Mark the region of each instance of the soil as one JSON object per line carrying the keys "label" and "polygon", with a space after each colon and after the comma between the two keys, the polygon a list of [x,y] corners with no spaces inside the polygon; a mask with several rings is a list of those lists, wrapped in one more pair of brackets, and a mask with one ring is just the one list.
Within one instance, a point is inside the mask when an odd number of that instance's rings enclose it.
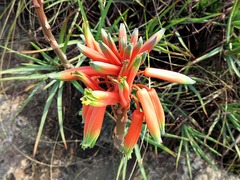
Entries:
{"label": "soil", "polygon": [[[20,83],[16,83],[8,90],[6,94],[0,94],[0,124],[1,128],[0,133],[0,178],[8,180],[45,180],[52,179],[56,180],[89,179],[115,179],[117,174],[118,169],[122,155],[113,147],[112,131],[115,124],[105,120],[102,132],[96,146],[92,149],[82,150],[80,145],[82,138],[82,128],[81,117],[77,116],[77,104],[79,97],[71,100],[72,104],[69,108],[75,109],[71,118],[67,119],[64,128],[66,135],[68,148],[65,149],[59,135],[56,108],[53,106],[49,112],[47,120],[41,139],[36,156],[33,158],[33,149],[45,101],[47,97],[48,91],[40,89],[32,100],[22,113],[18,114],[19,110],[28,96],[27,92],[22,91],[23,87],[33,83],[32,81],[23,81]],[[184,180],[189,179],[185,156],[183,155],[176,171],[176,159],[170,155],[159,151],[158,156],[150,149],[144,155],[143,163],[149,179],[174,179]],[[217,180],[228,179],[236,180],[240,178],[235,175],[229,175],[225,170],[215,170],[206,162],[195,155],[191,153],[191,165],[193,173],[193,179],[199,180],[206,179],[213,179]],[[128,179],[133,170],[132,179],[142,179],[140,171],[137,164],[135,171],[133,167],[136,162],[134,157],[128,162],[127,175]],[[8,82],[9,85],[14,82]]]}
{"label": "soil", "polygon": [[[61,142],[57,141],[58,134],[53,136],[45,131],[42,136],[37,155],[33,157],[32,153],[39,121],[40,111],[30,111],[30,109],[24,113],[15,117],[14,116],[20,107],[25,97],[21,96],[14,97],[7,95],[0,95],[0,121],[1,125],[0,138],[0,177],[7,180],[33,180],[43,180],[54,179],[58,180],[87,179],[115,179],[120,161],[121,155],[118,151],[113,149],[113,145],[105,140],[106,134],[101,136],[95,148],[83,151],[80,146],[80,140],[76,139],[72,141],[68,139],[68,149],[64,148]],[[178,170],[175,169],[175,158],[171,156],[160,152],[157,156],[154,152],[150,151],[145,154],[143,164],[147,172],[149,179],[175,179],[184,180],[189,179],[187,167],[184,156],[181,158]],[[191,165],[193,172],[193,179],[199,180],[206,179],[212,179],[216,180],[229,179],[236,180],[240,178],[234,175],[230,175],[223,170],[214,170],[206,162],[191,153]],[[141,174],[137,166],[131,179],[141,179]],[[134,158],[128,162],[128,178],[132,170],[135,160]]]}

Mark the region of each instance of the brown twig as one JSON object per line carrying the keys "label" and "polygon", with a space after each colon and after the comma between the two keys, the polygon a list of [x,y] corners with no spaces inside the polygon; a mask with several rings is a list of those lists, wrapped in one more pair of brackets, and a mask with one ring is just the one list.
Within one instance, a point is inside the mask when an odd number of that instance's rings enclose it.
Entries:
{"label": "brown twig", "polygon": [[39,21],[42,28],[42,31],[45,37],[45,40],[50,44],[53,49],[53,50],[60,60],[63,66],[67,69],[74,67],[69,63],[65,54],[63,53],[54,37],[51,31],[51,28],[47,20],[47,18],[44,12],[43,1],[45,0],[33,0],[33,4],[35,8],[37,16],[38,16]]}

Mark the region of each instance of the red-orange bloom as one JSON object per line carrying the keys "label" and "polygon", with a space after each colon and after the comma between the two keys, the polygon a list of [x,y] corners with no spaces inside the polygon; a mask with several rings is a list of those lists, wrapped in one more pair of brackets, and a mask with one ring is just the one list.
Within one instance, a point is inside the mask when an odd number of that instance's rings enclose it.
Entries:
{"label": "red-orange bloom", "polygon": [[119,66],[112,64],[107,63],[98,61],[93,61],[89,63],[92,68],[97,72],[99,73],[98,76],[99,74],[106,75],[110,75],[117,76],[119,73],[121,69],[121,66]]}
{"label": "red-orange bloom", "polygon": [[83,104],[88,105],[99,107],[104,106],[111,105],[115,105],[120,102],[118,101],[120,100],[119,93],[115,92],[108,92],[100,90],[94,90],[94,91],[91,89],[86,89],[85,88],[84,95],[81,99]]}
{"label": "red-orange bloom", "polygon": [[163,135],[165,132],[165,118],[164,111],[158,96],[157,91],[156,93],[155,89],[151,88],[148,92],[153,104],[154,108],[157,118],[161,134]]}
{"label": "red-orange bloom", "polygon": [[[135,77],[141,74],[147,77],[157,78],[171,82],[177,83],[192,84],[196,82],[192,79],[182,74],[170,71],[154,68],[147,68],[139,73],[139,69],[143,63],[147,53],[149,53],[160,40],[166,29],[161,29],[152,36],[144,43],[142,37],[138,37],[138,29],[135,28],[128,43],[127,32],[124,24],[120,25],[118,37],[118,48],[109,33],[102,29],[101,31],[102,41],[97,42],[91,33],[88,22],[84,20],[83,27],[83,31],[85,39],[85,45],[78,43],[79,50],[86,56],[91,59],[90,66],[75,68],[58,73],[49,75],[51,78],[61,80],[81,80],[87,87],[84,91],[84,95],[81,99],[83,106],[82,111],[82,115],[84,122],[84,139],[82,143],[83,148],[92,147],[95,143],[100,133],[105,111],[107,105],[116,106],[111,108],[113,109],[117,124],[116,136],[121,140],[116,141],[116,146],[120,147],[124,144],[124,151],[129,158],[134,145],[136,144],[140,134],[143,118],[145,118],[148,130],[153,138],[157,143],[162,143],[161,134],[164,134],[165,118],[163,109],[157,93],[154,89],[148,88],[143,85],[134,84]],[[122,143],[124,135],[125,121],[127,118],[127,113],[130,108],[131,97],[133,97],[138,110],[135,110],[132,115],[132,122],[125,137],[123,144]],[[137,89],[136,96],[131,96],[132,88]]]}
{"label": "red-orange bloom", "polygon": [[85,117],[84,122],[84,135],[83,140],[81,144],[83,149],[87,148],[88,147],[92,147],[95,145],[96,141],[98,138],[101,130],[104,117],[104,114],[106,110],[106,106],[97,107],[91,106],[87,107],[86,106],[84,110],[87,111],[83,113]]}
{"label": "red-orange bloom", "polygon": [[76,76],[72,74],[77,71],[78,71],[90,76],[94,76],[99,75],[99,72],[98,72],[93,68],[90,66],[82,66],[84,67],[80,67],[68,69],[57,73],[50,74],[49,77],[53,79],[65,81],[70,81],[77,80],[80,79]]}
{"label": "red-orange bloom", "polygon": [[133,149],[139,138],[141,131],[143,121],[144,113],[139,111],[140,110],[134,110],[133,114],[132,115],[132,119],[131,124],[126,135],[124,139],[124,145],[123,150],[128,158],[132,157],[131,156],[131,153]]}
{"label": "red-orange bloom", "polygon": [[136,95],[140,102],[143,110],[144,114],[148,129],[152,137],[153,137],[156,142],[161,143],[162,141],[160,135],[160,129],[158,123],[157,116],[155,111],[154,106],[148,92],[145,88],[142,88],[137,91]]}
{"label": "red-orange bloom", "polygon": [[196,82],[187,76],[180,73],[175,72],[167,70],[160,69],[156,68],[146,68],[144,71],[144,75],[148,77],[156,78],[168,81],[169,82],[184,84],[193,84]]}

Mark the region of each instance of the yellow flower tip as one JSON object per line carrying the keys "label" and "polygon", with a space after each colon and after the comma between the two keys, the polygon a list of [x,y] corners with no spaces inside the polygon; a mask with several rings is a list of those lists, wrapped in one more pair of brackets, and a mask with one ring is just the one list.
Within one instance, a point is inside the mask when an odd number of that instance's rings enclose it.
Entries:
{"label": "yellow flower tip", "polygon": [[126,76],[122,77],[120,77],[120,82],[118,84],[119,91],[120,103],[122,106],[123,107],[125,108],[130,106],[130,89],[128,84],[126,80]]}
{"label": "yellow flower tip", "polygon": [[156,68],[147,68],[144,70],[144,74],[146,77],[150,77],[165,80],[169,82],[183,84],[193,84],[197,81],[195,81],[189,77],[183,74],[167,70],[160,69]]}
{"label": "yellow flower tip", "polygon": [[100,107],[110,105],[115,105],[120,102],[118,101],[120,100],[119,93],[114,92],[110,92],[98,90],[85,89],[84,94],[84,95],[81,99],[82,103],[86,105],[92,105],[90,106]]}

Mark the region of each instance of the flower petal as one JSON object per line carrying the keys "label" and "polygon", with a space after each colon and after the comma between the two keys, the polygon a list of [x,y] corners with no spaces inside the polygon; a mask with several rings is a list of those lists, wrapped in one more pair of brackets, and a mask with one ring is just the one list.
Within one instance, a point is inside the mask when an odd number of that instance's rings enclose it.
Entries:
{"label": "flower petal", "polygon": [[84,95],[81,99],[82,103],[86,105],[89,105],[98,107],[110,105],[116,105],[119,101],[120,98],[118,93],[116,92],[109,92],[105,91],[97,90],[92,91],[91,89],[86,89],[85,88]]}
{"label": "flower petal", "polygon": [[163,28],[149,38],[143,45],[140,51],[140,53],[143,52],[147,51],[150,52],[154,47],[161,39],[163,36],[165,32],[165,29]]}
{"label": "flower petal", "polygon": [[132,121],[127,133],[125,137],[124,138],[124,145],[123,150],[125,153],[127,157],[127,158],[131,158],[131,154],[133,149],[139,138],[141,131],[144,115],[144,113],[139,111],[140,110],[134,110],[134,111],[132,115]]}
{"label": "flower petal", "polygon": [[98,61],[93,61],[89,63],[90,65],[95,71],[101,73],[99,74],[109,75],[113,75],[117,76],[119,73],[121,69],[121,67],[119,66],[107,63]]}
{"label": "flower petal", "polygon": [[120,103],[124,108],[129,107],[130,103],[130,89],[128,83],[126,81],[126,76],[121,78],[120,77],[120,82],[118,84],[119,89]]}
{"label": "flower petal", "polygon": [[89,147],[92,148],[95,144],[100,134],[104,117],[104,114],[106,110],[106,106],[101,106],[103,107],[91,107],[91,111],[88,111],[88,113],[90,113],[88,117],[85,121],[84,128],[84,136],[83,140],[81,144],[83,149],[85,149]]}
{"label": "flower petal", "polygon": [[103,55],[97,51],[81,44],[82,43],[78,43],[77,45],[79,49],[84,55],[88,57],[94,61],[109,62],[109,60]]}
{"label": "flower petal", "polygon": [[169,82],[175,83],[186,84],[193,84],[196,82],[187,76],[180,73],[175,72],[167,70],[160,69],[156,68],[146,68],[144,71],[144,75],[147,77],[157,78],[160,79],[165,80]]}
{"label": "flower petal", "polygon": [[139,29],[135,28],[131,36],[130,43],[134,46],[135,46],[138,40],[138,30]]}
{"label": "flower petal", "polygon": [[101,41],[99,42],[100,46],[100,47],[105,56],[109,61],[110,63],[118,65],[122,65],[121,64],[118,58],[117,57],[109,47]]}
{"label": "flower petal", "polygon": [[163,108],[160,101],[157,93],[155,89],[151,88],[148,92],[153,104],[155,112],[156,112],[158,122],[161,134],[163,135],[165,132],[165,116]]}
{"label": "flower petal", "polygon": [[149,94],[147,90],[143,88],[144,89],[139,89],[136,94],[136,95],[140,102],[144,113],[148,129],[150,133],[153,138],[157,143],[161,143],[162,141],[160,135],[160,131],[158,123],[157,118],[154,107],[150,98]]}
{"label": "flower petal", "polygon": [[62,71],[57,73],[53,73],[49,75],[50,78],[59,80],[68,81],[77,80],[80,79],[76,76],[72,74],[75,72],[77,72],[75,71],[81,72],[89,76],[96,76],[100,74],[96,71],[90,66],[83,66],[81,67],[73,68]]}

